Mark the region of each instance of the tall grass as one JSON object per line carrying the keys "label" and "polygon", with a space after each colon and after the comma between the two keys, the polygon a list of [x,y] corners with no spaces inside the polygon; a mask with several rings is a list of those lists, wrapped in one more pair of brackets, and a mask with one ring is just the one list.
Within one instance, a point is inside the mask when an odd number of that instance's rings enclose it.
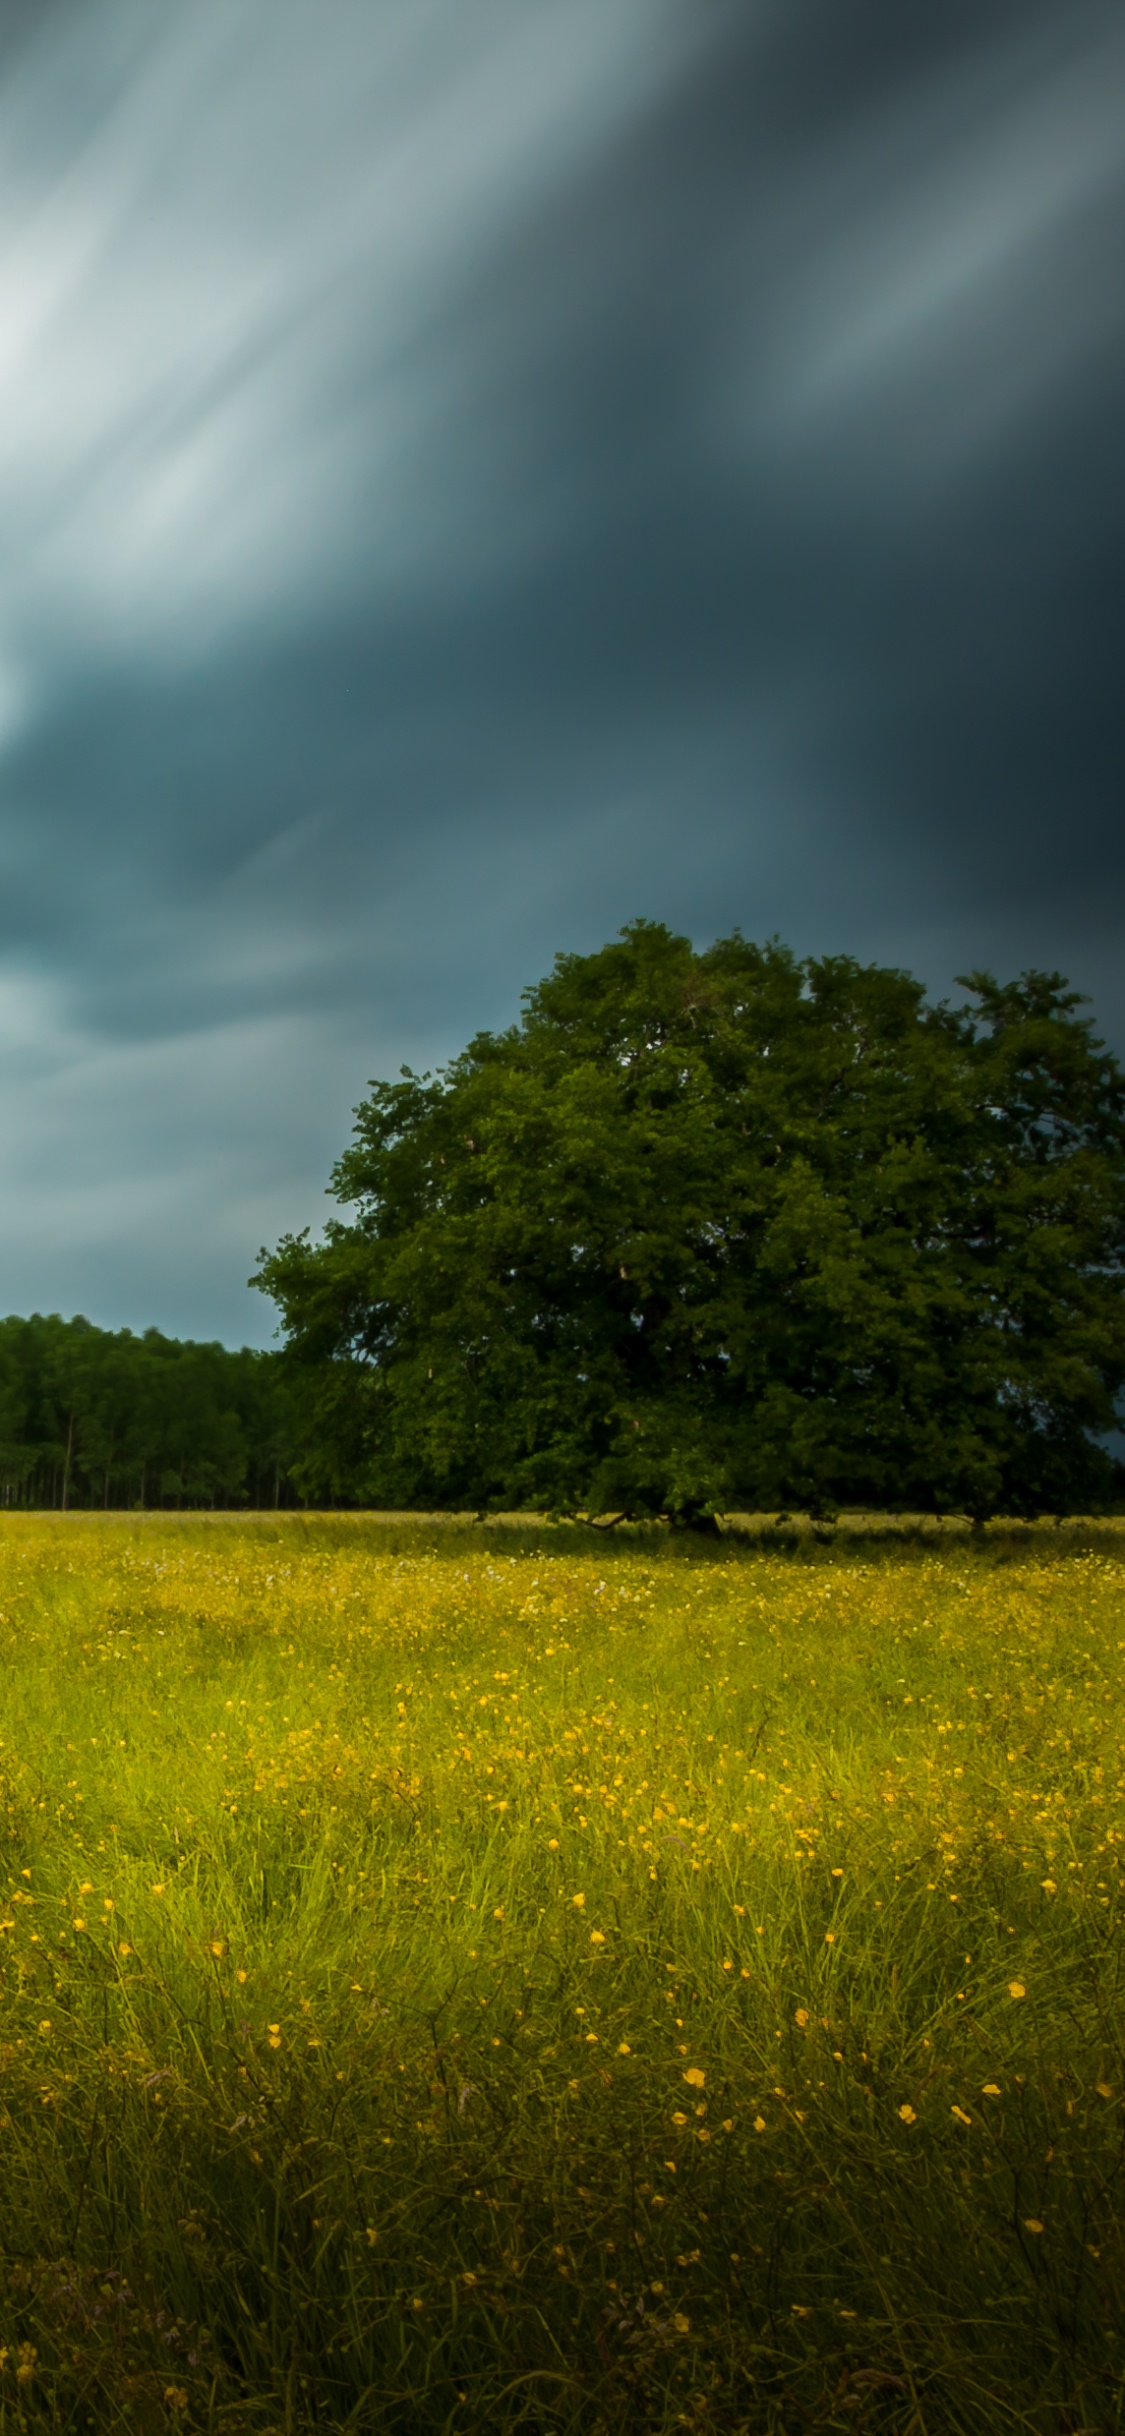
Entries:
{"label": "tall grass", "polygon": [[0,2428],[455,2431],[862,2430],[933,2436],[1125,2426],[1122,1903],[1125,1542],[1045,1532],[921,1545],[724,1542],[705,1552],[660,1541],[294,1517],[250,1520],[10,1519],[0,1531]]}

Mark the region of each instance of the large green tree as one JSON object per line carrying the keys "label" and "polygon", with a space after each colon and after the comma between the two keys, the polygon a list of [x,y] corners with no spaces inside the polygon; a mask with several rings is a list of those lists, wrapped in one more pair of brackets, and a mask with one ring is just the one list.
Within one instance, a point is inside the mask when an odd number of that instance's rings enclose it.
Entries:
{"label": "large green tree", "polygon": [[725,938],[702,954],[661,926],[637,922],[597,955],[560,957],[507,1033],[479,1035],[444,1072],[374,1085],[329,1188],[354,1215],[263,1253],[257,1282],[276,1299],[303,1408],[304,1452],[293,1469],[305,1490],[397,1503],[669,1515],[692,1523],[724,1510],[866,1504],[991,1512],[1070,1509],[1106,1500],[1114,1474],[1095,1434],[1111,1430],[1125,1370],[1125,1079],[1059,975],[968,976],[966,1004],[932,1006],[907,973]]}

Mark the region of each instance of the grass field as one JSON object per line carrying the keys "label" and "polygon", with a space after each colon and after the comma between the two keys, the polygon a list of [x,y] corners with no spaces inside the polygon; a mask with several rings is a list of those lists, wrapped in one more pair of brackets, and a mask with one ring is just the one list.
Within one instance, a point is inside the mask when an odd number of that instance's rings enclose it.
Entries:
{"label": "grass field", "polygon": [[1110,1531],[703,1545],[347,1518],[6,1518],[0,1521],[0,2429],[507,2431],[892,2431],[901,2436],[1125,2429],[1125,2037],[1121,1865],[1125,1839],[1125,1539]]}

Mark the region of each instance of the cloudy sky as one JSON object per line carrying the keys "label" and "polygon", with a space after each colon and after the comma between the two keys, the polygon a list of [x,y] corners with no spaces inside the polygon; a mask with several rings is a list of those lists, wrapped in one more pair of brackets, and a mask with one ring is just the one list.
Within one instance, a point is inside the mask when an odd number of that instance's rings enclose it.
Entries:
{"label": "cloudy sky", "polygon": [[260,1243],[324,1215],[323,1185],[369,1077],[439,1062],[482,1025],[504,1025],[558,949],[593,949],[639,914],[708,940],[728,930],[910,966],[940,995],[968,965],[1059,967],[1092,996],[1100,1028],[1125,1052],[1122,598],[1125,532],[1125,18],[1102,0],[523,0],[5,0],[0,53],[0,1310],[82,1310],[99,1323],[266,1343],[273,1315],[244,1284]]}

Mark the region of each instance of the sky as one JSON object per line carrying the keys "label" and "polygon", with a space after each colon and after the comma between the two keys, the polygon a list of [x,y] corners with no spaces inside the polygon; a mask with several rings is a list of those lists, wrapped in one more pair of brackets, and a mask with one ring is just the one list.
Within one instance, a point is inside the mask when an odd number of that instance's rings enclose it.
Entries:
{"label": "sky", "polygon": [[497,0],[4,0],[0,54],[0,1310],[83,1312],[97,1324],[268,1344],[276,1315],[246,1283],[260,1246],[331,1213],[324,1186],[370,1079],[443,1063],[478,1029],[505,1026],[558,951],[591,951],[641,916],[706,942],[730,932],[907,967],[940,997],[966,969],[1058,968],[1091,997],[1099,1030],[1125,1054],[1125,17],[1112,0]]}

